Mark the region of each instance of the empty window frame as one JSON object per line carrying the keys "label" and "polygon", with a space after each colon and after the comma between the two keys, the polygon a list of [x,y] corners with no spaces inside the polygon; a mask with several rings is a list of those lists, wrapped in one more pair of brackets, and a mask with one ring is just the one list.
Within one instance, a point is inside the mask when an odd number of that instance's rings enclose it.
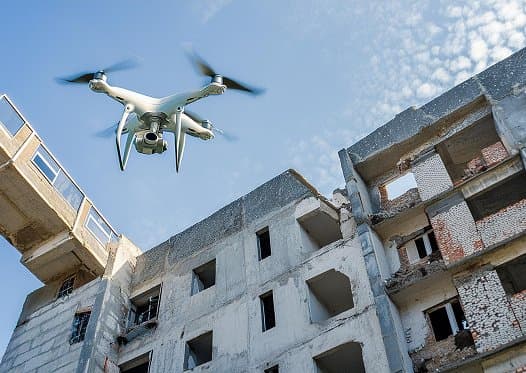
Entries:
{"label": "empty window frame", "polygon": [[72,293],[74,286],[75,276],[71,276],[69,277],[63,281],[58,291],[57,298],[61,298],[66,296]]}
{"label": "empty window frame", "polygon": [[277,365],[275,365],[271,367],[264,370],[264,373],[279,373],[279,366]]}
{"label": "empty window frame", "polygon": [[80,312],[75,314],[72,326],[72,330],[70,340],[70,344],[78,343],[84,340],[85,335],[87,327],[90,318],[91,310],[86,312]]}
{"label": "empty window frame", "polygon": [[215,259],[211,261],[196,268],[192,272],[192,280],[191,295],[194,295],[202,291],[215,285],[216,275],[216,261]]}
{"label": "empty window frame", "polygon": [[462,308],[457,298],[446,303],[428,310],[427,312],[433,331],[436,341],[439,341],[456,334],[461,330],[469,328]]}
{"label": "empty window frame", "polygon": [[311,322],[319,322],[328,319],[354,307],[353,295],[349,278],[344,274],[333,269],[331,269],[306,281],[309,291],[309,305]]}
{"label": "empty window frame", "polygon": [[124,363],[119,366],[119,372],[124,373],[148,373],[150,370],[151,355],[151,351],[138,357]]}
{"label": "empty window frame", "polygon": [[189,370],[208,362],[212,360],[213,356],[213,333],[214,332],[210,331],[187,342],[185,348],[184,370]]}
{"label": "empty window frame", "polygon": [[269,228],[267,227],[256,233],[257,238],[258,252],[258,256],[260,261],[270,256],[271,256],[271,243],[270,239]]}
{"label": "empty window frame", "polygon": [[509,295],[513,295],[520,292],[526,290],[526,254],[519,257],[496,268],[497,273],[500,279],[502,285],[505,291]]}
{"label": "empty window frame", "polygon": [[410,264],[414,263],[428,256],[434,252],[439,250],[436,240],[434,232],[432,230],[425,233],[421,236],[406,244],[406,250],[407,254]]}
{"label": "empty window frame", "polygon": [[262,322],[262,331],[264,332],[270,329],[275,327],[276,323],[273,297],[273,293],[274,292],[270,291],[258,297],[260,298],[260,303]]}
{"label": "empty window frame", "polygon": [[133,298],[131,302],[128,324],[128,328],[132,328],[145,322],[156,319],[158,315],[161,291],[161,286],[159,285]]}
{"label": "empty window frame", "polygon": [[362,349],[360,344],[355,342],[348,342],[314,357],[313,359],[319,372],[328,373],[339,373],[344,372],[365,373],[365,370],[362,353]]}

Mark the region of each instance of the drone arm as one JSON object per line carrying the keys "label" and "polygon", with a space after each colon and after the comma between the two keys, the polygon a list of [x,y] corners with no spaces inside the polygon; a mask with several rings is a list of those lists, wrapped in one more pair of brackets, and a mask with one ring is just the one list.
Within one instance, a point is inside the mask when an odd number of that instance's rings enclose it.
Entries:
{"label": "drone arm", "polygon": [[[126,106],[118,126],[117,128],[116,137],[116,144],[120,167],[123,172],[125,167],[125,161],[124,163],[121,154],[121,138],[124,126],[125,126],[128,116],[132,113],[134,109],[133,105],[130,104],[126,105]],[[132,131],[131,130],[129,136],[128,134],[127,149],[128,147],[128,143]],[[134,135],[135,134],[133,134],[132,139]]]}

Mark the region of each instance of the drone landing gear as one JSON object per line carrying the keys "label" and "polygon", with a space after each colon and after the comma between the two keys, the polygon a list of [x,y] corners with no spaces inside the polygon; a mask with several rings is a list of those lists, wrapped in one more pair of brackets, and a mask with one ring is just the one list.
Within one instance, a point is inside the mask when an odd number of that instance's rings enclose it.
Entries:
{"label": "drone landing gear", "polygon": [[176,172],[180,171],[179,170],[180,163],[182,160],[185,144],[185,137],[186,133],[182,129],[182,114],[185,108],[181,107],[178,107],[175,113],[175,133],[174,131],[175,139],[175,148],[176,168]]}
{"label": "drone landing gear", "polygon": [[127,143],[126,145],[125,160],[123,161],[121,154],[121,148],[120,143],[123,129],[126,123],[128,117],[134,110],[134,106],[130,104],[126,105],[121,119],[117,128],[116,139],[116,144],[118,155],[120,167],[123,172],[129,155],[129,147],[131,143],[130,136],[133,140],[134,135],[133,131],[129,131]]}

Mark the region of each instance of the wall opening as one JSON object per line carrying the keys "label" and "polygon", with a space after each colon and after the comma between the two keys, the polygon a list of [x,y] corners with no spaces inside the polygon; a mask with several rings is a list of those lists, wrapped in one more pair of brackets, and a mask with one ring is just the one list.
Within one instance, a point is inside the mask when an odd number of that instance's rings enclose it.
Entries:
{"label": "wall opening", "polygon": [[70,340],[70,344],[78,343],[84,340],[87,327],[90,317],[91,311],[87,311],[85,312],[77,312],[74,317],[71,334]]}
{"label": "wall opening", "polygon": [[279,373],[279,366],[277,365],[275,365],[271,367],[264,370],[264,373]]}
{"label": "wall opening", "polygon": [[72,292],[74,288],[75,276],[73,275],[74,276],[70,276],[63,281],[58,291],[57,298],[61,298],[67,296],[72,293]]}
{"label": "wall opening", "polygon": [[257,239],[258,253],[258,257],[260,261],[270,256],[271,256],[271,246],[269,228],[267,227],[256,233]]}
{"label": "wall opening", "polygon": [[216,261],[215,259],[198,267],[193,270],[192,275],[192,284],[191,295],[194,295],[198,293],[215,285],[216,271]]}
{"label": "wall opening", "polygon": [[208,362],[212,360],[212,352],[213,332],[209,331],[187,342],[185,347],[185,351],[184,370],[189,370]]}
{"label": "wall opening", "polygon": [[440,143],[436,148],[453,182],[457,182],[470,177],[484,170],[488,167],[500,161],[509,155],[500,140],[495,128],[493,117],[490,115],[483,118]]}
{"label": "wall opening", "polygon": [[151,351],[138,357],[128,361],[124,363],[119,366],[119,371],[122,373],[147,373],[150,371]]}
{"label": "wall opening", "polygon": [[457,298],[446,303],[428,310],[427,314],[431,324],[436,342],[445,339],[451,335],[455,335],[460,331],[468,328],[467,322],[462,308]]}
{"label": "wall opening", "polygon": [[161,285],[159,285],[131,299],[130,311],[128,321],[128,328],[132,328],[148,321],[157,319],[159,307],[160,299]]}
{"label": "wall opening", "polygon": [[501,210],[522,200],[526,199],[526,173],[522,172],[507,179],[503,182],[466,201],[475,221],[477,221],[494,214]]}
{"label": "wall opening", "polygon": [[309,291],[309,303],[311,322],[319,322],[328,319],[354,307],[353,295],[349,278],[341,272],[332,269],[306,281]]}
{"label": "wall opening", "polygon": [[297,219],[300,226],[303,245],[306,247],[310,247],[313,251],[323,247],[342,238],[339,221],[319,209],[317,209]]}
{"label": "wall opening", "polygon": [[353,342],[348,342],[325,352],[313,358],[319,373],[339,373],[343,372],[366,373],[362,355],[362,349],[359,343]]}
{"label": "wall opening", "polygon": [[261,315],[262,319],[262,331],[264,332],[270,329],[275,327],[276,323],[275,318],[275,314],[273,297],[273,293],[274,292],[270,291],[258,297],[260,298]]}
{"label": "wall opening", "polygon": [[386,192],[388,200],[393,200],[401,196],[409,190],[415,188],[417,188],[417,184],[413,172],[407,172],[407,173],[390,181],[383,186]]}
{"label": "wall opening", "polygon": [[497,273],[500,279],[502,285],[505,291],[509,295],[513,295],[526,290],[526,255],[523,255],[513,260],[503,264],[496,268]]}
{"label": "wall opening", "polygon": [[435,236],[434,232],[428,227],[429,230],[422,235],[409,242],[405,245],[407,256],[410,264],[414,264],[427,257],[433,253],[439,251],[438,245]]}

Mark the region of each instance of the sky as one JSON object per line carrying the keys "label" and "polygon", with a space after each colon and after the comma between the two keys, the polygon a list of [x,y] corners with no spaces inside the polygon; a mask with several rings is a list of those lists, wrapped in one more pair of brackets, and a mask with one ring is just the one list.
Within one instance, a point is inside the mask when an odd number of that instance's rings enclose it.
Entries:
{"label": "sky", "polygon": [[[295,168],[325,195],[344,185],[336,151],[352,144],[408,107],[419,106],[526,45],[526,0],[449,1],[301,0],[197,0],[185,2],[163,1],[65,1],[39,2],[23,0],[2,3],[0,29],[2,36],[0,93],[7,93],[51,150],[112,225],[146,251],[289,168]],[[239,138],[234,143],[219,137],[209,142],[189,138],[180,172],[176,174],[172,138],[167,153],[149,156],[132,153],[125,173],[119,170],[113,139],[98,138],[95,134],[119,120],[123,107],[106,96],[92,92],[85,86],[59,86],[53,78],[99,69],[126,58],[135,58],[141,63],[137,69],[109,74],[109,83],[156,97],[197,89],[207,82],[195,73],[184,52],[188,43],[223,75],[266,89],[265,95],[254,97],[231,91],[196,102],[188,107]],[[0,238],[0,295],[4,305],[0,311],[0,356],[6,348],[27,293],[43,285],[19,263],[20,253]]]}

